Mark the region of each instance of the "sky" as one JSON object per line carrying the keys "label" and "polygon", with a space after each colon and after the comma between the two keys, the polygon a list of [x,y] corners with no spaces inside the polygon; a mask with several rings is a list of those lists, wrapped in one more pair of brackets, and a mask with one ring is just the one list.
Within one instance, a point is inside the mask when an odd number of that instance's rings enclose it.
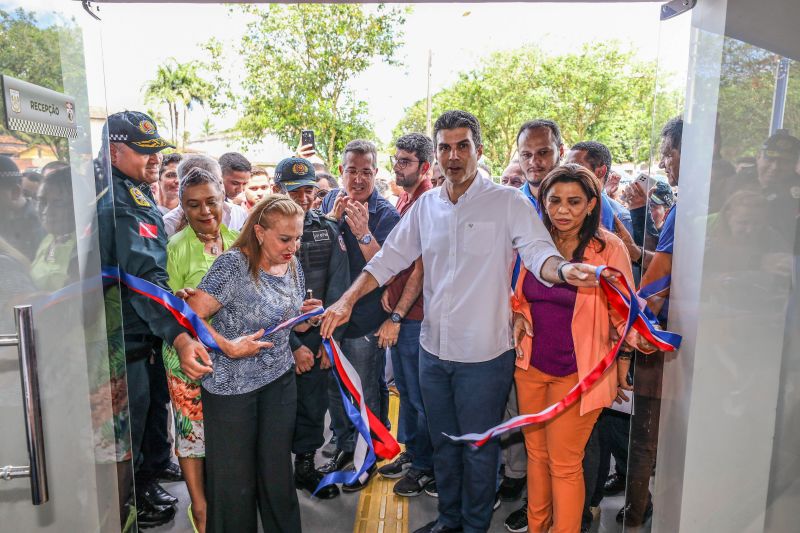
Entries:
{"label": "sky", "polygon": [[[664,23],[659,22],[660,2],[591,4],[581,3],[452,3],[414,4],[404,26],[404,44],[398,54],[404,66],[394,67],[378,63],[350,82],[356,97],[368,102],[372,121],[381,142],[390,142],[392,129],[404,115],[404,109],[426,94],[428,50],[432,51],[432,92],[452,84],[459,72],[474,69],[482,58],[493,52],[534,44],[554,55],[577,50],[585,43],[612,38],[632,47],[642,60],[659,60],[662,70],[677,74],[672,83],[683,87],[689,49],[690,15],[685,15]],[[222,5],[210,4],[111,4],[100,5],[101,24],[95,24],[82,12],[75,16],[87,29],[85,37],[88,66],[101,65],[105,75],[89,76],[90,105],[106,105],[109,113],[124,109],[144,109],[143,88],[146,81],[154,77],[157,66],[172,56],[181,62],[205,58],[199,44],[214,36],[234,51],[244,30],[245,16]],[[199,109],[190,115],[189,130],[198,132],[204,119],[209,117],[218,129],[233,125],[236,116],[214,117]],[[45,0],[24,0],[28,9],[45,4]],[[69,2],[78,12],[81,4]]]}

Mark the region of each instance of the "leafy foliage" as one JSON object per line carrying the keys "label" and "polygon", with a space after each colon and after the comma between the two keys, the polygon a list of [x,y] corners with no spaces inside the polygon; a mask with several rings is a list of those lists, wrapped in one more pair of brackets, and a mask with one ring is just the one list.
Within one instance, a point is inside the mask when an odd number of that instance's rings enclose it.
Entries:
{"label": "leafy foliage", "polygon": [[[200,71],[202,66],[199,62],[193,61],[182,63],[177,62],[174,58],[170,58],[166,63],[159,66],[154,79],[145,84],[145,97],[147,102],[166,105],[169,111],[170,121],[170,129],[174,140],[184,145],[188,134],[186,130],[186,121],[189,110],[196,104],[203,105],[215,91],[213,85],[205,79]],[[181,114],[183,121],[181,128]]]}
{"label": "leafy foliage", "polygon": [[[516,152],[516,133],[523,122],[536,118],[546,118],[556,121],[561,127],[566,145],[590,139],[606,143],[617,161],[640,161],[648,158],[655,141],[651,138],[656,70],[655,63],[636,60],[632,51],[623,50],[618,43],[612,41],[583,46],[580,52],[550,57],[533,47],[494,53],[484,60],[477,69],[460,75],[457,82],[432,96],[432,115],[436,117],[447,109],[463,109],[474,113],[481,122],[484,141],[484,152],[494,172],[500,173]],[[395,137],[409,131],[425,131],[425,100],[420,100],[409,108],[405,117],[394,130]],[[658,92],[659,112],[667,116],[677,114],[679,100],[674,93]]]}
{"label": "leafy foliage", "polygon": [[[33,12],[28,12],[20,8],[12,12],[0,10],[0,72],[58,92],[64,92],[65,81],[70,81],[69,85],[74,87],[84,85],[86,81],[79,81],[86,76],[82,59],[83,50],[79,30],[72,24],[54,24],[47,27],[41,27]],[[3,131],[30,145],[47,145],[59,159],[66,160],[69,152],[67,139],[31,134],[15,131],[6,131],[3,127]],[[79,104],[87,105],[80,100]]]}
{"label": "leafy foliage", "polygon": [[[347,85],[353,77],[364,71],[377,59],[392,65],[399,64],[395,53],[402,44],[402,27],[405,9],[380,5],[368,9],[357,4],[320,4],[270,5],[266,7],[246,6],[240,7],[254,18],[248,25],[239,50],[244,62],[246,72],[242,84],[243,94],[238,98],[240,117],[235,128],[250,142],[258,142],[267,133],[273,133],[290,146],[296,146],[302,129],[316,130],[317,153],[330,165],[334,164],[345,143],[353,138],[373,136],[366,103],[357,100]],[[211,41],[205,45],[212,57],[211,66],[219,73],[222,66],[219,43]]]}
{"label": "leafy foliage", "polygon": [[[771,52],[731,38],[726,38],[723,47],[721,78],[718,105],[718,122],[721,156],[732,161],[741,156],[755,156],[759,148],[768,136],[772,113],[776,71],[780,57]],[[789,72],[789,84],[785,108],[784,125],[796,136],[800,128],[800,81],[798,77],[797,62],[792,62]]]}

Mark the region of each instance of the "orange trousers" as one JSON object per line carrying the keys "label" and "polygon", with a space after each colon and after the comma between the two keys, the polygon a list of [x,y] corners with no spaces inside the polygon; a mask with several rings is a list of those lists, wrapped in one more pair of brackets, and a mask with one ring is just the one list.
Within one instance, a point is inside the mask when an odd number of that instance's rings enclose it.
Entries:
{"label": "orange trousers", "polygon": [[[577,402],[548,422],[531,425],[523,428],[527,453],[528,513],[528,532],[536,533],[576,533],[580,531],[585,493],[582,465],[586,443],[602,409],[596,409],[580,417],[580,402]],[[520,414],[530,414],[535,413],[562,399],[577,382],[577,373],[564,377],[551,376],[531,366],[527,370],[515,369],[515,378]]]}

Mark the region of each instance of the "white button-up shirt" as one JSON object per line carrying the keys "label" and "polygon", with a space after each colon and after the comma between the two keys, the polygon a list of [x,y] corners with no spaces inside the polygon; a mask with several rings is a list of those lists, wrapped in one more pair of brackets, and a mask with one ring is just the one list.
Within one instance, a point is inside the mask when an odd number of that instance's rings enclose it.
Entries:
{"label": "white button-up shirt", "polygon": [[390,234],[381,249],[364,268],[382,285],[421,255],[424,267],[424,316],[420,339],[421,347],[443,360],[462,362],[480,362],[490,360],[512,348],[510,296],[511,270],[515,249],[519,252],[525,267],[540,279],[541,267],[548,258],[559,254],[542,222],[528,199],[519,190],[493,183],[479,174],[455,205],[451,202],[444,186],[424,193],[415,203]]}

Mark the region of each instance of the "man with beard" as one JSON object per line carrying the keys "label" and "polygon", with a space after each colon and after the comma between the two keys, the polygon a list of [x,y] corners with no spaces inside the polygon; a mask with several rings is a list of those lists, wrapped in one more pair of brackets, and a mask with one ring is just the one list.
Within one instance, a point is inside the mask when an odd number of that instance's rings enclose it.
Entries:
{"label": "man with beard", "polygon": [[[337,224],[327,218],[319,211],[311,208],[316,195],[317,187],[314,168],[308,160],[292,156],[279,162],[275,170],[275,191],[290,196],[305,212],[303,233],[300,250],[297,255],[302,267],[307,290],[312,292],[310,297],[321,299],[324,305],[337,300],[350,284],[348,259],[343,239]],[[297,395],[297,410],[292,450],[295,455],[295,485],[313,494],[323,475],[316,470],[314,459],[317,450],[324,442],[324,428],[325,414],[328,408],[328,385],[330,378],[330,363],[321,341],[318,327],[313,327],[302,333],[291,332],[290,343],[295,360]],[[334,485],[327,485],[315,495],[321,499],[330,499],[339,495],[339,489]],[[341,327],[336,337],[341,338]]]}
{"label": "man with beard", "polygon": [[509,296],[510,286],[509,266],[516,250],[524,259],[525,265],[546,287],[557,282],[596,287],[595,267],[567,261],[559,255],[542,221],[536,216],[529,201],[518,191],[492,182],[478,172],[478,161],[483,152],[480,124],[473,114],[456,110],[442,114],[434,124],[437,159],[446,177],[445,185],[419,198],[342,298],[327,308],[322,325],[322,337],[329,337],[337,326],[348,321],[357,302],[409,266],[421,255],[425,266],[423,286],[426,312],[420,336],[420,385],[433,446],[439,517],[414,533],[487,532],[496,499],[496,477],[499,465],[499,444],[495,438],[478,449],[451,441],[445,436],[484,431],[500,422],[510,389],[515,363],[515,352],[511,341]]}
{"label": "man with beard", "polygon": [[[398,440],[406,445],[405,451],[394,461],[380,468],[378,472],[384,477],[392,479],[400,478],[393,488],[394,493],[401,496],[417,496],[434,482],[432,450],[419,382],[419,340],[423,315],[422,287],[423,271],[420,257],[412,266],[402,272],[388,285],[382,300],[384,310],[391,314],[378,331],[380,347],[390,347],[395,380],[400,397]],[[404,190],[397,203],[399,214],[404,216],[421,195],[433,187],[427,175],[433,159],[433,144],[430,138],[416,132],[401,136],[395,143],[396,153],[391,159],[397,185]]]}
{"label": "man with beard", "polygon": [[560,129],[555,122],[544,119],[535,119],[522,125],[517,136],[517,143],[519,162],[526,180],[521,190],[532,203],[537,211],[540,211],[537,198],[539,186],[544,179],[560,162],[564,154],[564,147]]}

